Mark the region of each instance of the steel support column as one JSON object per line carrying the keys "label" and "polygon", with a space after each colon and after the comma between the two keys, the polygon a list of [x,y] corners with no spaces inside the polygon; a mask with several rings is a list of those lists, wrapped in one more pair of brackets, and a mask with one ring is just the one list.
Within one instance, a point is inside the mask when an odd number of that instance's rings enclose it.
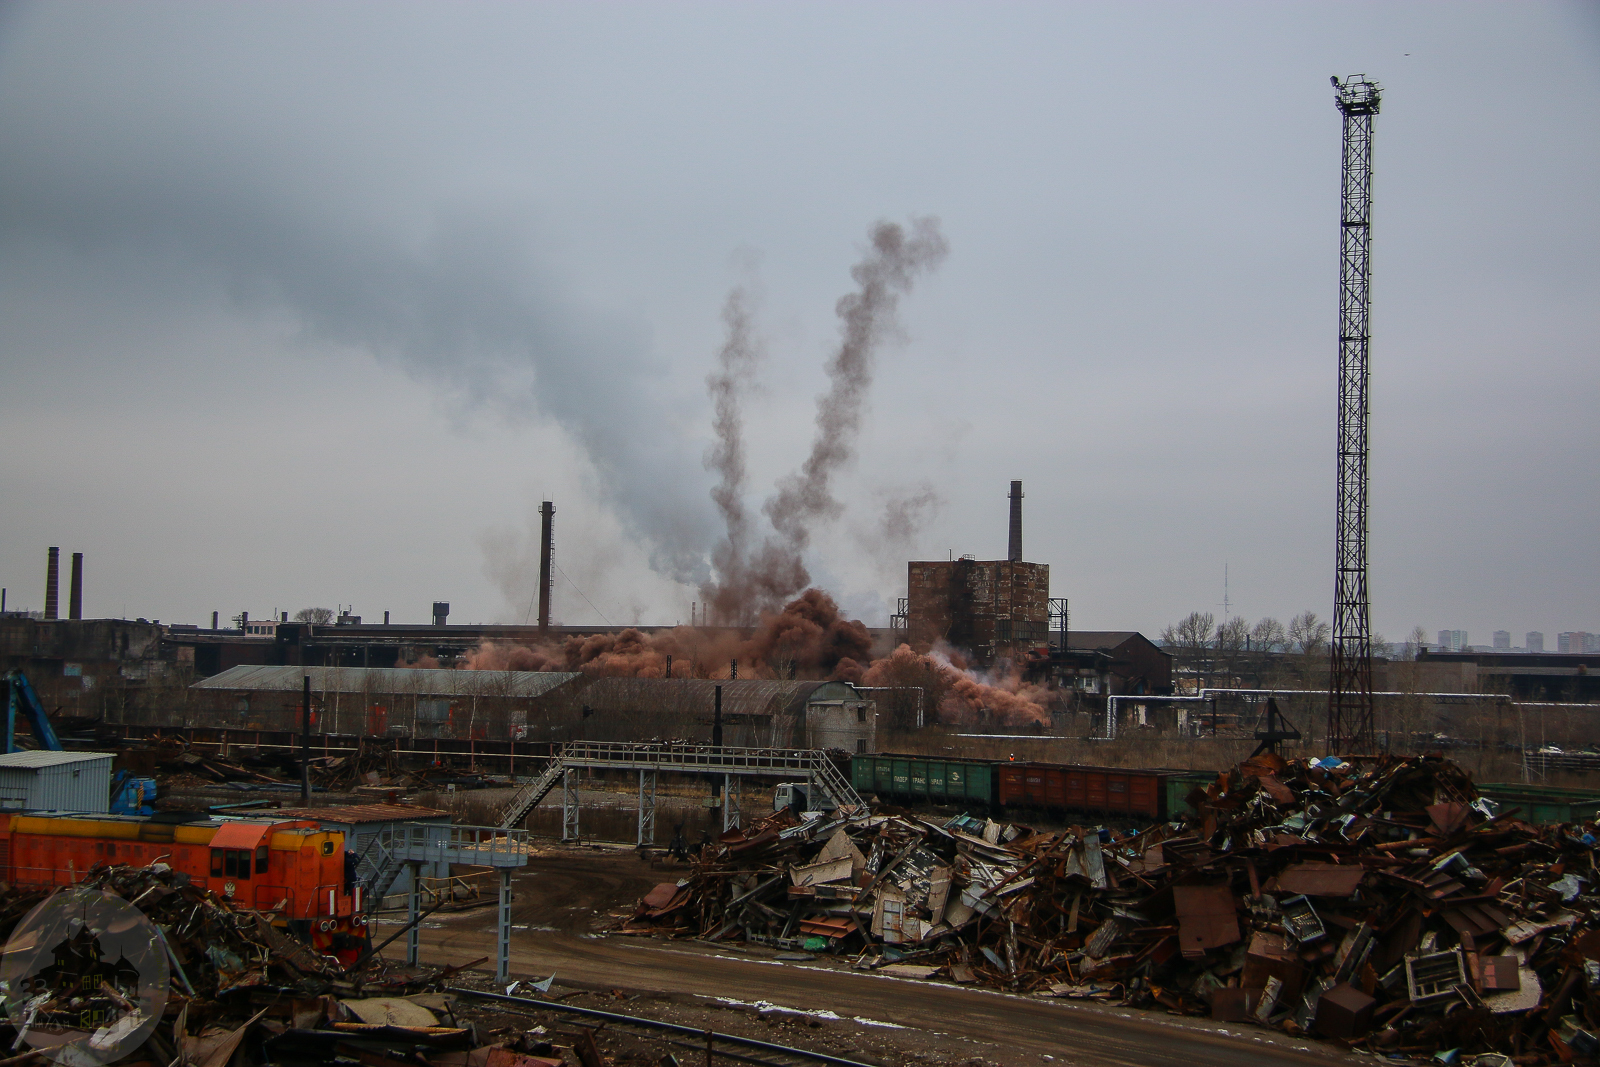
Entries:
{"label": "steel support column", "polygon": [[637,846],[642,847],[655,843],[655,816],[657,776],[655,772],[640,769],[638,773],[639,781]]}
{"label": "steel support column", "polygon": [[725,773],[723,787],[723,830],[737,829],[741,822],[739,806],[739,776]]}
{"label": "steel support column", "polygon": [[1338,457],[1336,523],[1336,589],[1331,638],[1327,745],[1329,753],[1372,754],[1377,746],[1373,712],[1367,539],[1368,511],[1371,182],[1373,119],[1380,109],[1381,87],[1361,74],[1343,81],[1332,79],[1343,121],[1338,410]]}
{"label": "steel support column", "polygon": [[501,868],[499,872],[499,897],[497,923],[497,980],[502,984],[508,981],[510,956],[511,907],[512,896],[511,889],[511,868]]}
{"label": "steel support column", "polygon": [[407,934],[407,953],[406,957],[408,965],[419,966],[420,950],[421,885],[421,864],[412,862],[408,864],[410,879],[410,889],[408,897],[408,921],[410,925]]}
{"label": "steel support column", "polygon": [[576,782],[576,769],[567,766],[562,774],[563,818],[562,841],[575,841],[579,839],[579,801]]}

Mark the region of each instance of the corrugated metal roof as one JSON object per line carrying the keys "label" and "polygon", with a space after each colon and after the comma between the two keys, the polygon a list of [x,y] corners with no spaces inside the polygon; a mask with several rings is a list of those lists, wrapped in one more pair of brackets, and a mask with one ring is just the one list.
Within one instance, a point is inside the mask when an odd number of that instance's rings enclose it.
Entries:
{"label": "corrugated metal roof", "polygon": [[727,680],[602,677],[594,680],[578,695],[581,702],[597,711],[687,714],[709,717],[713,711],[716,686],[723,687],[723,715],[761,715],[802,712],[809,695],[823,683],[815,681],[787,681],[752,679]]}
{"label": "corrugated metal roof", "polygon": [[36,768],[88,761],[113,759],[115,754],[106,752],[76,752],[41,750],[28,750],[4,754],[0,754],[0,768]]}
{"label": "corrugated metal roof", "polygon": [[238,666],[192,684],[198,689],[262,691],[300,691],[305,677],[310,675],[313,692],[412,694],[431,696],[479,696],[525,698],[537,698],[583,675],[576,672],[480,671],[439,669],[277,666]]}
{"label": "corrugated metal roof", "polygon": [[273,815],[286,819],[309,819],[325,822],[350,824],[409,821],[425,819],[451,818],[450,812],[409,805],[373,804],[369,805],[351,805],[305,808],[286,808],[276,810]]}

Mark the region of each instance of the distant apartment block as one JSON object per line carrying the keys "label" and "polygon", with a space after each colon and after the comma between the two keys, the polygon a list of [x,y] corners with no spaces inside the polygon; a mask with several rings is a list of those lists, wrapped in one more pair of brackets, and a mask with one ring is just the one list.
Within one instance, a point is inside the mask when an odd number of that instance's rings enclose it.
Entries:
{"label": "distant apartment block", "polygon": [[1495,651],[1509,651],[1511,647],[1511,636],[1510,632],[1502,630],[1495,630],[1492,636],[1492,645]]}
{"label": "distant apartment block", "polygon": [[1527,632],[1525,636],[1525,648],[1527,652],[1544,652],[1544,634],[1541,632]]}
{"label": "distant apartment block", "polygon": [[1438,644],[1443,651],[1459,652],[1467,649],[1469,642],[1467,630],[1440,630],[1438,634]]}
{"label": "distant apartment block", "polygon": [[1559,633],[1557,637],[1558,646],[1557,651],[1563,653],[1581,653],[1594,650],[1595,635],[1588,632],[1577,631]]}

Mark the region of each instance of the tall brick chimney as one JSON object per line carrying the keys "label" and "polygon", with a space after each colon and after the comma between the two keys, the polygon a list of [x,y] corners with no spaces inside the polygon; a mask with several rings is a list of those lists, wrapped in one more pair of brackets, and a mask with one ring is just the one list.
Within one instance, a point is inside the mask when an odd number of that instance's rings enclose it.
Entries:
{"label": "tall brick chimney", "polygon": [[72,553],[69,592],[69,620],[80,620],[82,616],[83,570],[83,552],[78,552]]}
{"label": "tall brick chimney", "polygon": [[54,620],[58,618],[59,583],[59,548],[53,546],[48,548],[44,618],[48,620]]}
{"label": "tall brick chimney", "polygon": [[1023,559],[1022,540],[1022,502],[1023,498],[1022,483],[1019,479],[1011,481],[1010,506],[1009,544],[1007,560],[1019,563]]}

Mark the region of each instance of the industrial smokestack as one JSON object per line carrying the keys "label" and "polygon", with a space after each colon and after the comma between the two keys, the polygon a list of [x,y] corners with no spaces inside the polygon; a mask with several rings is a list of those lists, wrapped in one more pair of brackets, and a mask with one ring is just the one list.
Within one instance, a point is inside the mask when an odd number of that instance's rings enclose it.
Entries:
{"label": "industrial smokestack", "polygon": [[44,616],[45,620],[54,620],[58,618],[59,555],[59,547],[48,547]]}
{"label": "industrial smokestack", "polygon": [[214,610],[212,614],[211,629],[214,631],[218,629],[219,623],[219,612]]}
{"label": "industrial smokestack", "polygon": [[540,509],[541,521],[540,576],[538,614],[538,625],[541,633],[547,632],[550,624],[550,599],[552,579],[553,535],[553,516],[555,511],[552,501],[542,501]]}
{"label": "industrial smokestack", "polygon": [[1022,562],[1022,503],[1023,495],[1021,480],[1013,480],[1011,484],[1010,501],[1010,514],[1008,560],[1014,562]]}
{"label": "industrial smokestack", "polygon": [[69,591],[69,619],[78,620],[82,619],[83,553],[75,551],[72,555]]}

